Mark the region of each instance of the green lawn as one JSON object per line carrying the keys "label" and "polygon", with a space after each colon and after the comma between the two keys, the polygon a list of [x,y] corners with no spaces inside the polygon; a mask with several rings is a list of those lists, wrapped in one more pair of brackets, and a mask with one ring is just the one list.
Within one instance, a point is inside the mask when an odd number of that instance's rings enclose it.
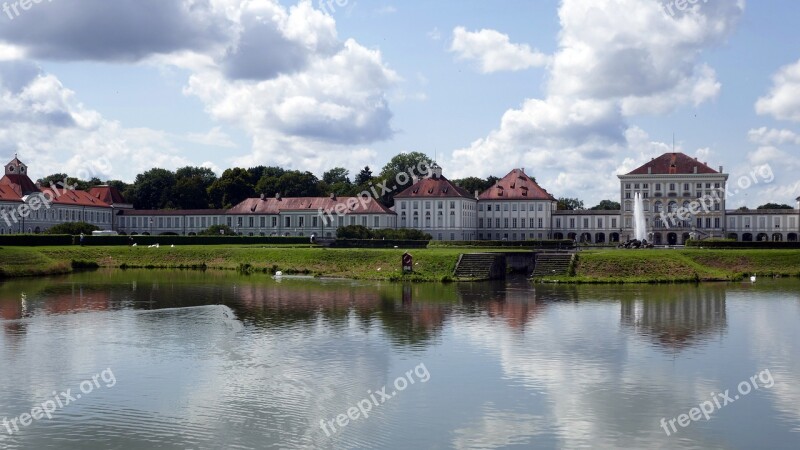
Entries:
{"label": "green lawn", "polygon": [[673,250],[623,250],[593,250],[580,252],[574,268],[574,276],[558,277],[551,277],[544,281],[575,282],[674,282],[697,281],[735,281],[755,273],[767,276],[800,276],[800,250],[713,250],[695,249]]}

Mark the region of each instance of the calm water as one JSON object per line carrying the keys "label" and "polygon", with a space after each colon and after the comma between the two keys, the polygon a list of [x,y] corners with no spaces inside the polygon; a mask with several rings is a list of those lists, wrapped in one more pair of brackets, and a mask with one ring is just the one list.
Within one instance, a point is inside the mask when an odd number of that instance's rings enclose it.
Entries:
{"label": "calm water", "polygon": [[[457,285],[409,285],[304,279],[273,280],[264,276],[245,277],[230,273],[192,272],[101,271],[48,279],[12,281],[0,285],[0,421],[0,449],[126,449],[395,448],[696,448],[701,449],[800,448],[800,280],[761,280],[756,284],[718,284],[698,286],[532,286],[526,281]],[[674,420],[705,402],[711,420],[685,418],[686,428]],[[741,381],[752,391],[729,404],[718,393],[740,394]],[[41,408],[56,409],[44,417]]]}

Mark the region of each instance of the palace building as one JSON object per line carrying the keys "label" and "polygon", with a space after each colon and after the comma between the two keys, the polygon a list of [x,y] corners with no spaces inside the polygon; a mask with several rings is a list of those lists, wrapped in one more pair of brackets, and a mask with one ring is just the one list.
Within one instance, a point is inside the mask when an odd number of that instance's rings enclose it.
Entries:
{"label": "palace building", "polygon": [[0,234],[42,232],[59,223],[85,221],[104,229],[129,234],[165,234],[194,235],[214,225],[227,225],[239,234],[253,236],[305,236],[334,237],[339,226],[358,225],[376,229],[414,228],[428,233],[436,240],[462,241],[489,240],[569,239],[587,243],[615,243],[633,238],[633,219],[636,197],[640,198],[650,240],[657,245],[682,245],[689,239],[728,238],[740,241],[797,241],[800,234],[800,197],[794,209],[768,210],[727,210],[725,202],[731,191],[727,174],[683,153],[665,153],[627,174],[619,175],[621,211],[588,210],[564,211],[557,210],[557,200],[522,169],[514,169],[484,192],[469,193],[443,176],[441,167],[434,164],[429,175],[396,195],[394,208],[387,208],[372,197],[320,197],[284,198],[279,194],[248,199],[228,210],[135,210],[113,186],[97,186],[88,191],[70,190],[58,186],[44,188],[33,183],[27,175],[27,166],[16,157],[5,166],[5,175],[0,181]]}

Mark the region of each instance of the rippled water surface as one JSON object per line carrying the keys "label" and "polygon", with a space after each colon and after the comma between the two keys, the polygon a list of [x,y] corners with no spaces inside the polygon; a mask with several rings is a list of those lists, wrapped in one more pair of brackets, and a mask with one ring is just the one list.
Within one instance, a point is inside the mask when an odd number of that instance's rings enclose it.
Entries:
{"label": "rippled water surface", "polygon": [[[98,271],[48,279],[8,281],[0,285],[0,421],[0,449],[162,449],[361,448],[365,449],[528,448],[694,448],[701,449],[800,448],[800,281],[768,280],[750,283],[667,286],[533,286],[523,279],[499,283],[444,285],[411,285],[306,279],[284,279],[209,272]],[[708,420],[668,423],[704,403],[714,405]],[[55,406],[50,419],[35,408]],[[719,394],[727,391],[732,401],[725,405]],[[751,389],[745,396],[739,389],[743,381]]]}

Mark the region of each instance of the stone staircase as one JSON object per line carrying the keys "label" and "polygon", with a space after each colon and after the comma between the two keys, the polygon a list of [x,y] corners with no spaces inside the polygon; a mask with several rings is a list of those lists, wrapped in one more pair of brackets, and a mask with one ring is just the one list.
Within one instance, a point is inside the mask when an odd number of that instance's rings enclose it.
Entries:
{"label": "stone staircase", "polygon": [[573,253],[540,253],[537,254],[535,267],[532,276],[534,278],[539,278],[547,276],[560,276],[567,275],[573,258]]}
{"label": "stone staircase", "polygon": [[461,254],[455,270],[454,276],[460,279],[487,280],[501,278],[505,275],[505,259],[503,255],[488,253],[476,253],[472,254]]}

